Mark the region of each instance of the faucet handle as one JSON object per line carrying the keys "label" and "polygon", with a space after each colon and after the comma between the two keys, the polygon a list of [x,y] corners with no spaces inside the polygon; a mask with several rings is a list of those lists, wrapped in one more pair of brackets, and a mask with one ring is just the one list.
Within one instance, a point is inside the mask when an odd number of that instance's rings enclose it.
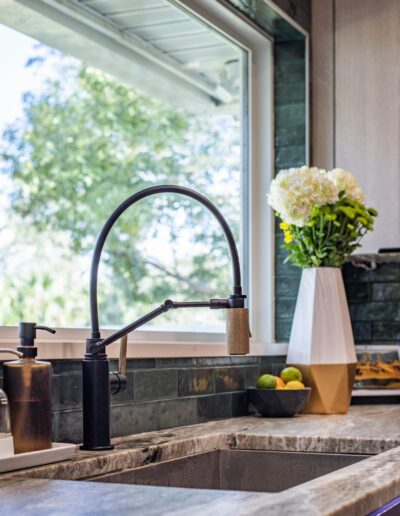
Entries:
{"label": "faucet handle", "polygon": [[120,338],[120,350],[119,355],[118,372],[110,372],[110,394],[114,395],[126,389],[127,384],[126,369],[127,342],[128,341],[127,334]]}
{"label": "faucet handle", "polygon": [[119,364],[119,369],[118,374],[121,375],[125,375],[126,373],[127,348],[128,337],[125,334],[120,340]]}

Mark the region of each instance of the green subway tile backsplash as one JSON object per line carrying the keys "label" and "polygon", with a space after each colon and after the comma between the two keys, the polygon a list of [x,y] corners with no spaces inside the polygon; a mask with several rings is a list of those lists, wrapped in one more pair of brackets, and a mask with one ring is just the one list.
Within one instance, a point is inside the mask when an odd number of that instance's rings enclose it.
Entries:
{"label": "green subway tile backsplash", "polygon": [[166,398],[175,398],[178,394],[178,369],[153,369],[149,370],[139,370],[134,372],[134,401],[143,401],[156,400]]}
{"label": "green subway tile backsplash", "polygon": [[[198,397],[198,415],[199,421],[205,421],[213,419],[224,418],[232,417],[231,404],[231,393],[224,393],[211,396]],[[243,407],[244,412],[239,415],[243,415],[247,409]]]}
{"label": "green subway tile backsplash", "polygon": [[387,258],[382,264],[382,255],[369,255],[369,259],[355,260],[351,263],[347,263],[343,268],[343,275],[352,322],[354,335],[356,343],[365,344],[400,344],[400,262],[396,255],[392,258]]}
{"label": "green subway tile backsplash", "polygon": [[[378,263],[367,271],[364,263],[358,265],[358,260],[354,258],[353,263],[346,263],[343,268],[343,276],[352,324],[354,337],[356,344],[400,344],[400,338],[400,262],[396,259],[391,263],[379,263],[379,255],[376,255]],[[296,301],[299,283],[301,275],[301,269],[288,265],[283,264],[283,257],[280,252],[276,259],[276,305],[275,318],[276,332],[275,337],[278,342],[285,342],[289,341],[293,315],[293,311]]]}
{"label": "green subway tile backsplash", "polygon": [[185,396],[206,394],[215,393],[215,386],[213,369],[209,368],[203,368],[195,369],[191,368],[189,369],[183,369],[179,370],[179,379],[178,392],[179,396]]}
{"label": "green subway tile backsplash", "polygon": [[[275,99],[275,173],[282,169],[303,166],[306,162],[307,127],[306,114],[306,49],[304,40],[295,40],[276,43],[274,47],[275,73],[274,83]],[[275,339],[279,342],[288,342],[301,273],[300,270],[283,261],[287,255],[281,248],[283,240],[282,235],[276,222],[275,261]]]}
{"label": "green subway tile backsplash", "polygon": [[[285,364],[285,356],[237,356],[231,357],[179,358],[175,359],[161,358],[154,361],[147,359],[127,359],[127,373],[128,381],[126,389],[111,398],[111,426],[112,436],[121,436],[189,424],[193,424],[210,419],[242,416],[247,414],[247,404],[246,391],[247,387],[254,386],[259,375],[265,373],[278,374]],[[80,443],[82,439],[82,360],[52,360],[53,372],[53,440],[57,442],[71,442]],[[0,387],[2,383],[2,368],[0,368]]]}
{"label": "green subway tile backsplash", "polygon": [[[257,356],[237,357],[214,357],[182,359],[159,358],[154,363],[146,359],[128,359],[127,364],[128,383],[126,390],[111,397],[112,435],[119,436],[183,425],[196,423],[210,419],[239,416],[247,414],[246,387],[254,386],[259,374],[266,372],[277,374],[285,363],[285,356],[263,357]],[[53,360],[53,440],[64,442],[80,442],[82,433],[82,398],[81,360]]]}

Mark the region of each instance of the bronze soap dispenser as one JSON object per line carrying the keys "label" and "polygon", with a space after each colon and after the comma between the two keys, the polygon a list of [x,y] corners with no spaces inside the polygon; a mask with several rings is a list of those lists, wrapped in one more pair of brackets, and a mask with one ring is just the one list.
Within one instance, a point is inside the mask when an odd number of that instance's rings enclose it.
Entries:
{"label": "bronze soap dispenser", "polygon": [[37,349],[35,345],[36,330],[44,330],[55,333],[53,329],[43,326],[39,326],[35,323],[21,322],[19,326],[19,333],[20,343],[17,349],[20,354],[18,360],[3,363],[3,387],[9,399],[11,422],[11,429],[14,440],[14,450],[16,454],[51,448],[52,444],[51,378],[52,366],[49,362],[36,360]]}

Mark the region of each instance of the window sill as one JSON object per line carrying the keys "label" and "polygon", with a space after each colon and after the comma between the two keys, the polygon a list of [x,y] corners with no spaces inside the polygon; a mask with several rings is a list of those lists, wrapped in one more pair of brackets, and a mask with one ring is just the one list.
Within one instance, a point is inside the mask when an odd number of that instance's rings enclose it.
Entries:
{"label": "window sill", "polygon": [[[127,354],[127,358],[154,358],[227,356],[225,334],[206,334],[194,333],[190,334],[183,332],[166,333],[146,331],[136,331],[129,336]],[[39,350],[38,356],[42,359],[83,359],[85,351],[85,340],[89,334],[89,330],[59,330],[54,337],[36,339]],[[286,343],[275,343],[263,344],[250,340],[250,355],[286,355],[288,346]],[[0,329],[0,347],[16,348],[18,344],[17,333],[17,328],[4,327]],[[119,342],[110,345],[107,349],[107,353],[110,358],[119,358]],[[110,334],[110,330],[104,330],[101,335],[104,337]],[[5,353],[0,358],[8,358]]]}

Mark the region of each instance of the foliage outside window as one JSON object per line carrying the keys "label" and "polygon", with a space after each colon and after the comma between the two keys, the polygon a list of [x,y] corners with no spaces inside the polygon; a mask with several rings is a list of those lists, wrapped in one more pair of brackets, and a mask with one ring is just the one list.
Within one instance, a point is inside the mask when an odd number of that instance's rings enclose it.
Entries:
{"label": "foliage outside window", "polygon": [[[32,51],[25,65],[32,73],[43,77],[38,88],[29,92],[29,84],[22,96],[22,113],[3,124],[0,152],[0,176],[2,187],[2,235],[0,248],[1,290],[0,307],[3,325],[15,325],[20,319],[44,321],[49,325],[69,327],[84,327],[88,325],[87,289],[90,260],[97,234],[111,211],[129,195],[143,188],[159,184],[176,184],[188,186],[205,194],[221,209],[239,240],[240,212],[240,120],[238,104],[228,112],[215,109],[202,113],[174,106],[119,81],[109,75],[47,47],[30,44]],[[188,199],[172,195],[165,195],[143,201],[125,214],[113,230],[105,249],[99,284],[101,322],[102,326],[113,326],[130,321],[156,306],[166,298],[202,300],[223,295],[230,289],[230,261],[225,240],[218,225],[204,208]],[[169,314],[171,328],[180,325],[190,329],[223,331],[222,313],[197,311],[189,314],[176,313]]]}

